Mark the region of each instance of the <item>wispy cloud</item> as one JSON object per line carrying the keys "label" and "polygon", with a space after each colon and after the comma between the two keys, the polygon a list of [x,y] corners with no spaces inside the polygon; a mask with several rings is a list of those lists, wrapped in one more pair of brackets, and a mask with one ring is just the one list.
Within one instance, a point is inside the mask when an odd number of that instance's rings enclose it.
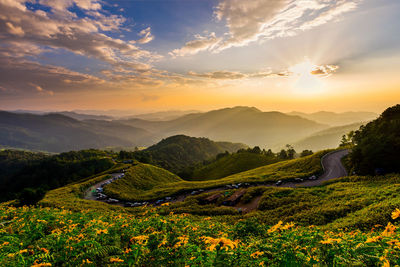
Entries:
{"label": "wispy cloud", "polygon": [[180,56],[192,55],[205,50],[213,52],[218,52],[233,47],[238,47],[245,46],[251,43],[274,38],[292,36],[296,35],[303,31],[328,23],[340,18],[344,14],[356,8],[361,0],[276,0],[272,1],[258,0],[247,1],[235,0],[220,0],[219,4],[215,7],[215,15],[218,20],[224,22],[228,30],[222,37],[213,36],[207,40],[196,38],[195,40],[187,42],[182,48],[173,50],[170,55]]}

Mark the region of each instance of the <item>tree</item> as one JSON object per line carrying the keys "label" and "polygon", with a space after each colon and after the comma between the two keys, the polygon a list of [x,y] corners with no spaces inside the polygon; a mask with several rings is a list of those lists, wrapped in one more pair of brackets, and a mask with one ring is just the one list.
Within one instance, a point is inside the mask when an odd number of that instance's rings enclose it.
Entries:
{"label": "tree", "polygon": [[308,156],[313,154],[313,151],[311,150],[303,150],[300,155],[300,157],[303,157]]}
{"label": "tree", "polygon": [[286,147],[287,158],[289,159],[293,159],[296,153],[295,149],[291,145],[287,144]]}

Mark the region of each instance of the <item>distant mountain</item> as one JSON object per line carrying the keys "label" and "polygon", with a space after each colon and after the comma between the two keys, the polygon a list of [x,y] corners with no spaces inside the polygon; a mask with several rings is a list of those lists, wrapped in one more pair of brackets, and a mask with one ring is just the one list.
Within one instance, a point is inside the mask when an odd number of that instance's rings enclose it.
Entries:
{"label": "distant mountain", "polygon": [[335,148],[339,146],[342,136],[352,131],[358,130],[363,123],[355,123],[347,125],[332,127],[312,134],[309,136],[298,141],[293,143],[293,147],[299,152],[305,149],[310,149],[316,151],[331,148]]}
{"label": "distant mountain", "polygon": [[58,114],[70,117],[77,120],[112,120],[113,118],[114,117],[103,115],[97,115],[83,114],[70,111],[63,111],[59,112],[52,112],[47,114]]}
{"label": "distant mountain", "polygon": [[227,151],[231,153],[243,148],[247,148],[247,146],[239,143],[221,142],[215,142],[205,138],[198,138],[181,135],[177,135],[164,139],[158,143],[142,151],[135,152],[135,157],[141,161],[153,164],[159,166],[177,174],[181,174],[186,168],[195,164],[214,157],[218,154]]}
{"label": "distant mountain", "polygon": [[193,110],[184,111],[176,110],[173,110],[169,111],[165,111],[150,113],[140,114],[131,116],[125,119],[131,119],[135,118],[140,119],[154,121],[161,121],[172,120],[185,115],[193,113],[199,113],[199,111]]}
{"label": "distant mountain", "polygon": [[198,137],[206,137],[216,141],[223,140],[234,142],[245,143],[252,146],[275,147],[278,145],[284,145],[307,136],[316,131],[327,128],[326,126],[298,116],[293,116],[278,112],[263,112],[253,107],[235,107],[211,111],[204,113],[199,113],[189,114],[173,120],[165,121],[152,121],[137,119],[122,120],[119,122],[132,126],[148,130],[156,135],[164,137],[181,134]]}
{"label": "distant mountain", "polygon": [[298,116],[315,121],[322,124],[327,124],[333,126],[338,126],[351,124],[353,123],[366,122],[377,118],[378,114],[371,112],[350,112],[338,113],[322,111],[313,113],[307,113],[297,112],[292,112],[286,114],[293,115]]}
{"label": "distant mountain", "polygon": [[152,144],[155,140],[148,131],[116,122],[100,121],[95,120],[81,121],[59,114],[36,115],[32,114],[20,114],[0,111],[0,147],[10,147],[53,152],[59,152],[84,149],[89,148],[102,148],[108,146],[131,146],[147,144]]}

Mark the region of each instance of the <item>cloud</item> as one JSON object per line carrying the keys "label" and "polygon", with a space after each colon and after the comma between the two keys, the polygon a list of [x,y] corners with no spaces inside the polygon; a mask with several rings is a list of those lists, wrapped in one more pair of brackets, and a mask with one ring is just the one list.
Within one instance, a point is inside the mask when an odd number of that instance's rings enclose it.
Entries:
{"label": "cloud", "polygon": [[211,50],[219,44],[222,40],[222,38],[217,38],[215,33],[213,32],[206,36],[197,35],[195,36],[196,40],[188,41],[181,49],[176,49],[169,53],[172,56],[183,56],[197,54],[197,53],[202,51]]}
{"label": "cloud", "polygon": [[54,95],[54,92],[50,90],[45,90],[39,85],[32,83],[27,83],[36,89],[39,93],[51,95],[51,96]]}
{"label": "cloud", "polygon": [[320,66],[316,66],[311,72],[311,74],[316,75],[328,76],[335,72],[339,69],[339,66],[335,65],[324,65]]}
{"label": "cloud", "polygon": [[250,73],[243,73],[235,71],[218,71],[202,73],[198,73],[191,71],[187,73],[189,76],[203,78],[207,79],[226,80],[233,80],[251,78],[257,78],[278,77],[286,77],[290,75],[290,71],[274,72],[270,70],[266,71],[262,71]]}
{"label": "cloud", "polygon": [[[192,55],[205,50],[209,50],[213,52],[218,52],[233,47],[238,47],[245,46],[253,42],[282,37],[294,36],[305,30],[309,30],[313,28],[330,22],[339,18],[344,14],[355,9],[362,0],[276,0],[272,1],[260,0],[245,1],[239,0],[220,0],[218,4],[215,8],[215,15],[218,20],[224,22],[228,30],[221,38],[213,36],[213,42],[206,43],[202,43],[198,40],[191,41],[187,43],[180,49],[175,49],[171,54],[178,56]],[[193,44],[199,45],[202,49],[194,49]]]}
{"label": "cloud", "polygon": [[145,44],[151,42],[154,38],[154,37],[151,33],[151,28],[149,27],[143,30],[139,33],[140,36],[144,36],[141,39],[137,40],[137,43],[141,44]]}
{"label": "cloud", "polygon": [[[147,64],[138,60],[155,60],[161,56],[139,48],[133,44],[107,35],[102,31],[116,31],[120,30],[126,18],[119,16],[102,13],[100,1],[80,0],[39,0],[40,4],[51,8],[52,12],[46,12],[42,10],[30,10],[25,7],[25,1],[17,0],[13,1],[7,0],[0,1],[0,2],[0,50],[10,49],[10,53],[22,53],[23,51],[18,51],[12,46],[22,47],[21,43],[26,46],[37,47],[36,51],[39,55],[44,49],[62,49],[91,58],[95,58],[103,61],[115,66],[116,65],[122,64],[128,68],[137,68],[141,69]],[[79,8],[86,16],[79,16],[68,9],[74,5]]]}

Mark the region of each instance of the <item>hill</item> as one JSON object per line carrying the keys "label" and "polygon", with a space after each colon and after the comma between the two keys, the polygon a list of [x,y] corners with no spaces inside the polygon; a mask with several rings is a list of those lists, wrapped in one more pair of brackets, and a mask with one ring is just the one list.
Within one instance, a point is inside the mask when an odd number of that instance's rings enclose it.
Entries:
{"label": "hill", "polygon": [[[187,181],[183,180],[175,182],[166,183],[162,183],[149,190],[142,190],[140,187],[135,190],[131,187],[129,190],[125,189],[123,184],[111,183],[108,187],[113,192],[113,196],[120,200],[135,201],[154,200],[184,192],[189,192],[196,189],[206,189],[218,187],[229,184],[236,183],[273,183],[279,180],[292,181],[296,178],[304,178],[316,174],[322,173],[322,167],[320,161],[322,156],[328,152],[326,151],[322,151],[312,155],[297,159],[284,161],[264,166],[247,171],[231,175],[230,176],[215,180],[197,181]],[[124,194],[120,194],[119,192],[124,192]]]}
{"label": "hill", "polygon": [[354,124],[333,127],[314,133],[309,136],[298,141],[293,143],[294,148],[299,151],[306,149],[310,149],[316,151],[330,148],[334,148],[339,147],[342,136],[347,134],[351,131],[357,130],[363,123],[352,123]]}
{"label": "hill", "polygon": [[166,184],[183,181],[182,179],[170,172],[164,169],[154,166],[148,164],[144,164],[140,163],[128,169],[123,179],[119,179],[108,185],[104,187],[104,190],[107,195],[112,197],[116,197],[124,199],[128,199],[133,195],[141,195],[142,192],[154,189]]}
{"label": "hill", "polygon": [[323,111],[312,113],[308,113],[298,112],[294,111],[286,114],[298,116],[312,120],[322,124],[327,124],[333,126],[338,126],[356,123],[364,122],[372,120],[378,117],[378,114],[371,112],[347,112],[339,113]]}
{"label": "hill", "polygon": [[214,157],[218,154],[226,151],[231,152],[235,152],[240,149],[248,147],[243,144],[224,142],[215,142],[205,138],[198,138],[181,135],[177,135],[162,140],[158,143],[144,150],[135,152],[134,157],[140,161],[150,163],[164,168],[177,174],[181,174],[188,167],[195,164]]}
{"label": "hill", "polygon": [[81,121],[59,114],[36,115],[34,114],[19,114],[0,111],[0,146],[54,152],[60,152],[92,148],[102,148],[108,146],[132,146],[146,144],[151,144],[153,140],[152,136],[148,131],[116,122],[92,120],[88,121]]}
{"label": "hill", "polygon": [[396,105],[385,110],[378,119],[375,120],[360,128],[360,130],[356,131],[352,141],[355,145],[350,156],[351,161],[355,171],[359,174],[378,174],[394,172],[399,173],[400,171],[400,118],[400,105]]}
{"label": "hill", "polygon": [[158,135],[162,135],[167,136],[181,134],[198,137],[206,137],[216,141],[220,140],[243,143],[253,146],[273,147],[292,142],[317,131],[327,127],[323,125],[297,116],[292,116],[277,112],[263,112],[253,107],[235,107],[209,111],[210,112],[189,114],[173,120],[156,122],[137,119],[124,120],[120,122],[133,126],[145,129]]}
{"label": "hill", "polygon": [[194,169],[190,176],[190,180],[210,180],[219,179],[237,173],[245,171],[266,165],[278,162],[280,159],[274,155],[267,155],[263,153],[256,153],[245,151],[241,152],[225,155],[224,154],[213,161],[207,164],[196,167]]}

